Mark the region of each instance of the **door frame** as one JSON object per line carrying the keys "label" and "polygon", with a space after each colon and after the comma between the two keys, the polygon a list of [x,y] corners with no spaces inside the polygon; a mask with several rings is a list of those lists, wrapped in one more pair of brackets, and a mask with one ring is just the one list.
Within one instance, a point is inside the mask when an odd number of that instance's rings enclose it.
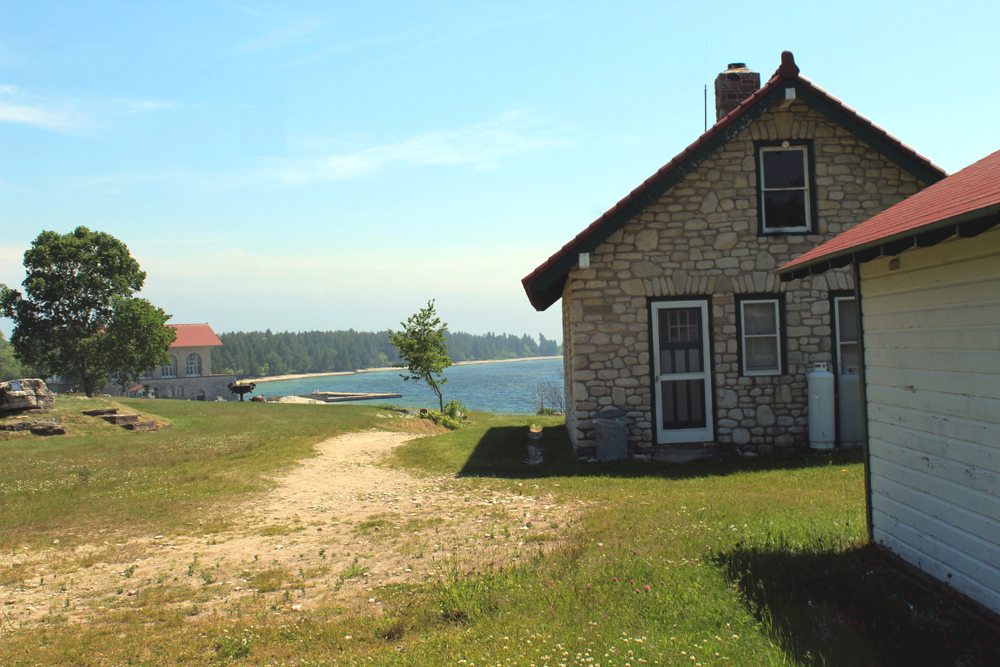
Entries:
{"label": "door frame", "polygon": [[[673,444],[713,442],[715,418],[714,409],[714,358],[712,354],[711,296],[698,296],[648,300],[650,359],[650,372],[652,388],[653,430],[655,444]],[[701,311],[702,335],[702,353],[704,361],[704,369],[701,374],[704,379],[704,395],[705,427],[687,429],[663,430],[661,426],[661,386],[658,314],[660,310],[688,308],[698,307]]]}

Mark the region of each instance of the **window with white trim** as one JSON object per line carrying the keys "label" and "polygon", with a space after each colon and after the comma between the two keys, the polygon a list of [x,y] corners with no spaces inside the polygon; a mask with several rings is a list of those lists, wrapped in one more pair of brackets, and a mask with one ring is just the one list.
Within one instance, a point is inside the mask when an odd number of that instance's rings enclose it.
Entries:
{"label": "window with white trim", "polygon": [[812,205],[810,187],[810,158],[808,145],[794,145],[786,141],[776,146],[758,145],[759,214],[760,234],[808,233],[812,228]]}
{"label": "window with white trim", "polygon": [[778,298],[747,298],[739,301],[740,333],[740,344],[742,364],[741,372],[745,376],[772,375],[780,375],[782,370],[782,354],[781,311]]}
{"label": "window with white trim", "polygon": [[201,376],[202,372],[202,360],[199,354],[193,353],[187,357],[186,364],[186,376]]}
{"label": "window with white trim", "polygon": [[166,378],[171,378],[176,377],[177,371],[177,360],[173,355],[169,355],[169,362],[167,365],[161,366],[161,377]]}
{"label": "window with white trim", "polygon": [[859,360],[858,329],[856,301],[853,296],[836,296],[834,300],[836,344],[838,375],[858,372]]}

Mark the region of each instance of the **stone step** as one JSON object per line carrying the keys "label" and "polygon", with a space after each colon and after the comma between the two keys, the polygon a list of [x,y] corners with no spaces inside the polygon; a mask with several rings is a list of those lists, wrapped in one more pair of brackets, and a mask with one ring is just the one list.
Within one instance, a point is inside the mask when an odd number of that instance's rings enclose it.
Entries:
{"label": "stone step", "polygon": [[86,410],[82,411],[82,414],[88,416],[97,416],[112,415],[118,413],[118,408],[102,408],[98,409],[94,409]]}
{"label": "stone step", "polygon": [[12,422],[4,424],[0,424],[0,431],[8,431],[13,432],[29,430],[33,426],[31,422],[22,421],[18,422]]}
{"label": "stone step", "polygon": [[108,422],[119,426],[123,426],[127,424],[132,424],[138,422],[140,415],[134,414],[122,415],[114,414],[112,415],[103,415],[101,418]]}
{"label": "stone step", "polygon": [[63,427],[53,423],[47,422],[37,422],[31,426],[31,432],[36,435],[43,436],[65,435],[66,431]]}
{"label": "stone step", "polygon": [[126,429],[132,431],[154,431],[159,430],[155,421],[145,421],[141,422],[137,421],[135,422],[128,423],[121,425]]}

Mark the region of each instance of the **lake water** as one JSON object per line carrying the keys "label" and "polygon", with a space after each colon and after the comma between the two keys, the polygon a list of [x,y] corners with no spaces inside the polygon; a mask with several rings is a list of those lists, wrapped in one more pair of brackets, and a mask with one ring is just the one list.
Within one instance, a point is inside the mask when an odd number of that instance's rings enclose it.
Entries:
{"label": "lake water", "polygon": [[[551,382],[562,388],[563,363],[561,358],[498,363],[463,364],[450,367],[443,373],[448,382],[442,389],[445,402],[452,399],[461,399],[469,410],[505,414],[533,414],[538,410],[534,392],[540,384]],[[309,394],[315,391],[379,393],[401,393],[403,397],[382,402],[405,407],[438,408],[438,398],[425,384],[402,380],[399,373],[406,369],[263,382],[258,383],[254,394],[268,397]]]}

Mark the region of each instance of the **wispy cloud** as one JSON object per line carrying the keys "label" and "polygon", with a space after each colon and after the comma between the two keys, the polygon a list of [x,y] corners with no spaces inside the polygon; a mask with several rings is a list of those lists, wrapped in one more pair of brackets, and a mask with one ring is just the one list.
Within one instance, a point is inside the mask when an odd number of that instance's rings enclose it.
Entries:
{"label": "wispy cloud", "polygon": [[87,125],[87,118],[81,115],[64,111],[52,111],[35,107],[0,102],[0,121],[5,122],[26,124],[61,132],[71,132],[81,129]]}
{"label": "wispy cloud", "polygon": [[179,107],[175,102],[152,99],[122,98],[104,101],[88,101],[66,98],[55,98],[29,93],[14,85],[0,85],[0,122],[24,124],[52,131],[74,134],[104,126],[110,117],[151,112]]}
{"label": "wispy cloud", "polygon": [[394,164],[417,166],[446,166],[469,165],[478,170],[497,169],[504,158],[548,149],[566,147],[572,142],[564,133],[550,128],[545,121],[522,111],[513,111],[489,121],[470,125],[452,130],[441,130],[429,132],[396,142],[382,144],[353,152],[303,160],[287,160],[280,166],[266,171],[269,175],[291,185],[298,185],[313,181],[350,179],[364,176]]}
{"label": "wispy cloud", "polygon": [[119,108],[121,113],[139,113],[178,108],[180,105],[175,102],[151,99],[139,99],[125,98],[123,99],[115,100],[113,104]]}
{"label": "wispy cloud", "polygon": [[334,139],[326,137],[292,137],[288,145],[294,150],[320,152],[316,157],[265,157],[259,167],[225,172],[201,172],[181,168],[142,173],[94,174],[71,179],[71,185],[102,195],[117,195],[140,186],[169,183],[174,186],[205,194],[250,187],[272,187],[293,188],[319,182],[343,181],[373,176],[382,170],[394,167],[410,168],[464,166],[483,171],[501,168],[505,159],[538,152],[569,147],[578,139],[572,128],[557,128],[548,121],[524,111],[514,111],[503,114],[492,120],[448,130],[437,130],[400,140],[348,151],[337,151],[331,147],[350,143],[356,146],[364,139],[356,135]]}
{"label": "wispy cloud", "polygon": [[297,44],[310,39],[326,24],[327,20],[307,18],[293,21],[292,23],[276,27],[270,30],[265,34],[258,38],[243,44],[237,48],[237,52],[244,53],[275,49]]}

